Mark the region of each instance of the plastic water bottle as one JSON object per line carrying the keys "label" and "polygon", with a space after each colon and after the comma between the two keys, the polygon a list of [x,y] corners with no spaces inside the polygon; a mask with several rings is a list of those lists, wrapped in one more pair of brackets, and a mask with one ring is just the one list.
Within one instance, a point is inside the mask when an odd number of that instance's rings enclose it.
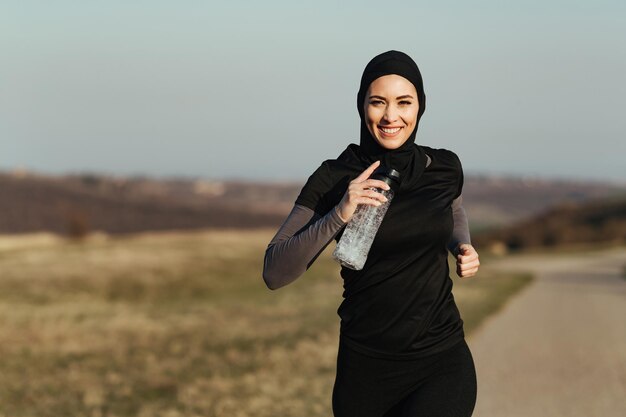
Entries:
{"label": "plastic water bottle", "polygon": [[383,194],[389,200],[378,206],[363,204],[358,205],[353,216],[348,223],[332,255],[341,265],[354,270],[361,270],[366,262],[368,254],[376,234],[392,200],[394,195],[394,189],[399,185],[400,179],[400,173],[394,169],[379,167],[370,178],[384,181],[390,186],[390,190],[384,190],[377,188],[370,188]]}

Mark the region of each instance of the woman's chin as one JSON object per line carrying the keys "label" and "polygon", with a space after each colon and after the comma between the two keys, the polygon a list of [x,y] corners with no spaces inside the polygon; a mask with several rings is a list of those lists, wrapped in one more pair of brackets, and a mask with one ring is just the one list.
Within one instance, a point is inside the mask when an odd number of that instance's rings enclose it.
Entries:
{"label": "woman's chin", "polygon": [[376,138],[377,143],[382,147],[388,150],[392,150],[400,148],[406,141],[406,139],[402,140],[398,140],[394,139],[395,140]]}

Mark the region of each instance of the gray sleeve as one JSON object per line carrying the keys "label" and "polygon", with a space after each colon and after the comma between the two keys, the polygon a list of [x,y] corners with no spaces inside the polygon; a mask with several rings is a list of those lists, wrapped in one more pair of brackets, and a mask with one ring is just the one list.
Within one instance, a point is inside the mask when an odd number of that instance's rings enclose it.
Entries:
{"label": "gray sleeve", "polygon": [[455,256],[457,255],[457,248],[460,243],[471,243],[467,216],[462,204],[462,196],[458,196],[452,203],[452,207],[454,224],[454,228],[452,236],[448,244],[449,251]]}
{"label": "gray sleeve", "polygon": [[329,213],[322,217],[307,207],[296,204],[267,247],[264,259],[263,278],[268,288],[277,289],[292,282],[305,272],[346,223],[339,216],[335,208],[329,211]]}

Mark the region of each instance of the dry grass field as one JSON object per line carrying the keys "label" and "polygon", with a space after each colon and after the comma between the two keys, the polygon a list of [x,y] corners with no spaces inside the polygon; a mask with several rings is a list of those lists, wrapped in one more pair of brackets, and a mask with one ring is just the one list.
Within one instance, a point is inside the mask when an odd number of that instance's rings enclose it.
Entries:
{"label": "dry grass field", "polygon": [[[328,249],[301,279],[277,291],[267,290],[261,278],[263,254],[274,230],[143,234],[116,238],[98,237],[75,243],[48,236],[0,237],[0,417],[61,416],[133,416],[300,417],[331,416],[330,402],[335,366],[338,331],[337,308],[341,301],[342,286],[337,267]],[[504,303],[507,298],[530,281],[530,276],[494,274],[486,264],[477,278],[462,281],[454,275],[454,292],[469,332]]]}

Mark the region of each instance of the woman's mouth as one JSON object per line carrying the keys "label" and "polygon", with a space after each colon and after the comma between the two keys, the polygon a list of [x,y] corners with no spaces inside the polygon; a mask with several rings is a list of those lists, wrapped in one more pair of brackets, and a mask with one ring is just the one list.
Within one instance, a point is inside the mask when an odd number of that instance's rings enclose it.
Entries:
{"label": "woman's mouth", "polygon": [[395,136],[401,131],[402,127],[386,127],[378,126],[378,129],[382,136],[389,137],[393,137]]}

